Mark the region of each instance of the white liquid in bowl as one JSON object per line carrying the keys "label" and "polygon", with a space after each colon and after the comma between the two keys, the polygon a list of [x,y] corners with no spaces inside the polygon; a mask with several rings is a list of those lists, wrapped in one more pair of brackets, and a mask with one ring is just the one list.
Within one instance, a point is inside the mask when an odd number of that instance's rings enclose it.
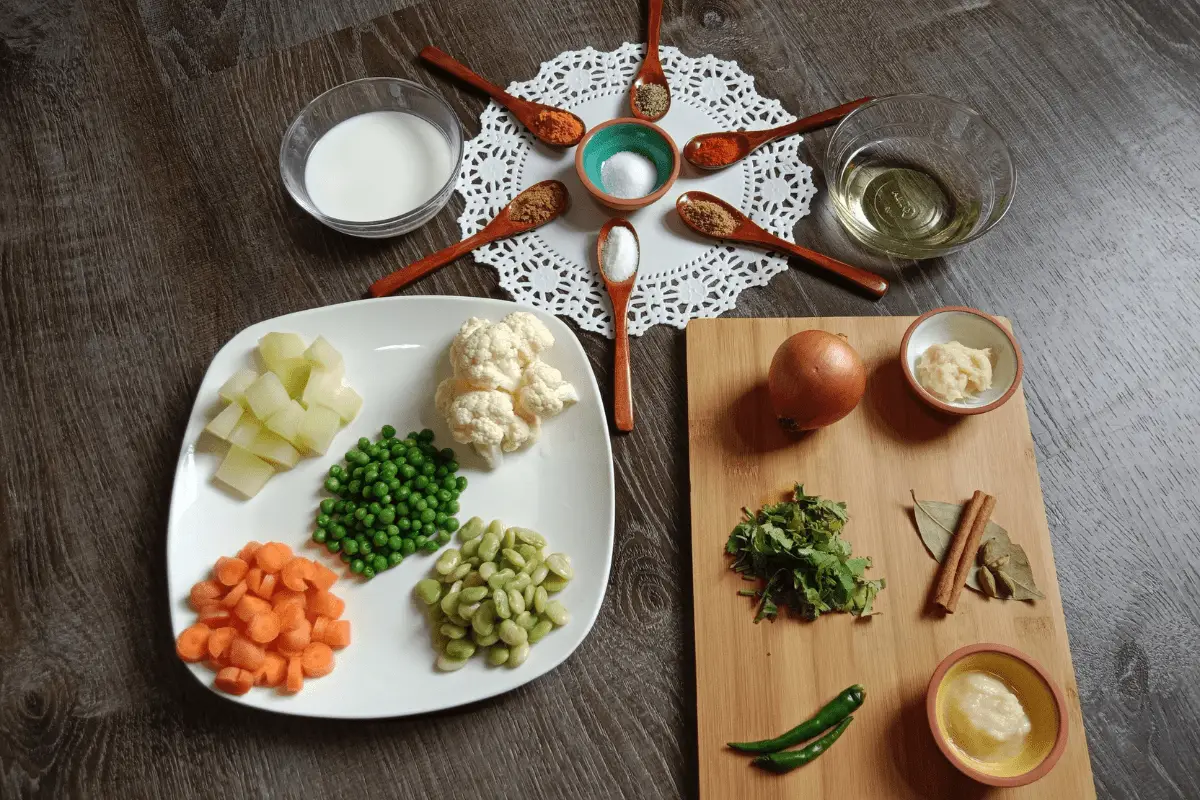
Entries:
{"label": "white liquid in bowl", "polygon": [[451,177],[452,163],[450,146],[444,135],[431,123],[416,115],[394,111],[372,111],[346,119],[329,130],[314,145],[305,164],[305,187],[312,202],[322,214],[339,220],[365,222],[387,219],[417,209],[436,194]]}

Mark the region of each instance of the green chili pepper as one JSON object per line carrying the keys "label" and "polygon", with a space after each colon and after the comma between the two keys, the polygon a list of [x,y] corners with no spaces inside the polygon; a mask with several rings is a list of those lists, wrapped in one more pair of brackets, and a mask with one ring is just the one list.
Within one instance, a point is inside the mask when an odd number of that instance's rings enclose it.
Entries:
{"label": "green chili pepper", "polygon": [[768,771],[781,774],[809,763],[818,757],[832,746],[853,720],[853,716],[848,716],[839,724],[816,741],[798,750],[759,755],[753,759],[752,764]]}
{"label": "green chili pepper", "polygon": [[865,697],[865,691],[861,685],[856,684],[847,688],[820,710],[815,716],[776,738],[752,742],[734,742],[728,743],[729,748],[748,753],[773,753],[808,740],[839,723],[863,704]]}

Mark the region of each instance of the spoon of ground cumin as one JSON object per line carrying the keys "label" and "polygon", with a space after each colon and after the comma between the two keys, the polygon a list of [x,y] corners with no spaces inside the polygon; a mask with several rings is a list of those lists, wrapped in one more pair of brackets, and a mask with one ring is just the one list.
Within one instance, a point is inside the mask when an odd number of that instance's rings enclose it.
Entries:
{"label": "spoon of ground cumin", "polygon": [[546,180],[530,186],[519,194],[507,205],[480,231],[464,240],[427,256],[380,279],[370,286],[370,294],[375,297],[386,296],[487,243],[503,239],[532,230],[551,221],[565,212],[569,206],[569,195],[565,185],[557,180]]}

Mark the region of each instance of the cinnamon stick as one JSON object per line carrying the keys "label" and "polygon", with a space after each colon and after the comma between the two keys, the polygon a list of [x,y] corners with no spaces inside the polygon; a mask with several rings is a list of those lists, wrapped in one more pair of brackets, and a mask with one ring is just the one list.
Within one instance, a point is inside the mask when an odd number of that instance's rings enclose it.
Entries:
{"label": "cinnamon stick", "polygon": [[983,492],[976,490],[961,514],[948,551],[942,562],[934,597],[934,602],[950,613],[954,613],[958,594],[954,591],[959,567],[976,518],[983,505],[985,496]]}
{"label": "cinnamon stick", "polygon": [[953,590],[950,599],[950,611],[955,607],[962,592],[972,565],[975,563],[980,543],[996,504],[996,497],[984,493],[982,505],[974,519],[955,576]]}

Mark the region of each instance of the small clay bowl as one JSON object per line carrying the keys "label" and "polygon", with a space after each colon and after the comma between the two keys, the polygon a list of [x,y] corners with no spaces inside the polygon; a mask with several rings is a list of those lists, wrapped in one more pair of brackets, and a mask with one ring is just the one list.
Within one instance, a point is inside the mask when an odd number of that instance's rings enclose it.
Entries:
{"label": "small clay bowl", "polygon": [[[663,197],[676,180],[680,170],[680,155],[677,147],[671,138],[663,129],[652,123],[633,118],[617,118],[591,128],[576,148],[575,165],[579,178],[589,193],[601,203],[615,210],[625,212],[643,208]],[[632,151],[644,156],[654,163],[658,174],[654,191],[642,197],[627,199],[615,197],[602,190],[601,166],[610,156],[623,151]]]}
{"label": "small clay bowl", "polygon": [[[975,415],[994,410],[1009,400],[1019,386],[1023,373],[1023,360],[1020,349],[1012,333],[993,317],[981,311],[967,307],[951,306],[929,311],[917,318],[904,334],[900,347],[900,360],[905,378],[918,397],[935,409],[953,415]],[[972,398],[949,402],[935,396],[922,387],[916,377],[917,361],[932,344],[943,344],[954,340],[972,349],[990,349],[993,374],[992,387]]]}
{"label": "small clay bowl", "polygon": [[[1012,647],[993,643],[979,643],[960,648],[945,658],[935,670],[928,686],[926,701],[927,719],[936,744],[948,760],[962,773],[982,784],[1005,788],[1027,785],[1046,775],[1054,767],[1064,751],[1068,737],[1067,709],[1064,694],[1041,665]],[[945,688],[963,671],[986,672],[1001,680],[1017,695],[1032,723],[1032,728],[1020,753],[1004,761],[984,762],[973,758],[958,749],[948,738],[948,693]]]}

